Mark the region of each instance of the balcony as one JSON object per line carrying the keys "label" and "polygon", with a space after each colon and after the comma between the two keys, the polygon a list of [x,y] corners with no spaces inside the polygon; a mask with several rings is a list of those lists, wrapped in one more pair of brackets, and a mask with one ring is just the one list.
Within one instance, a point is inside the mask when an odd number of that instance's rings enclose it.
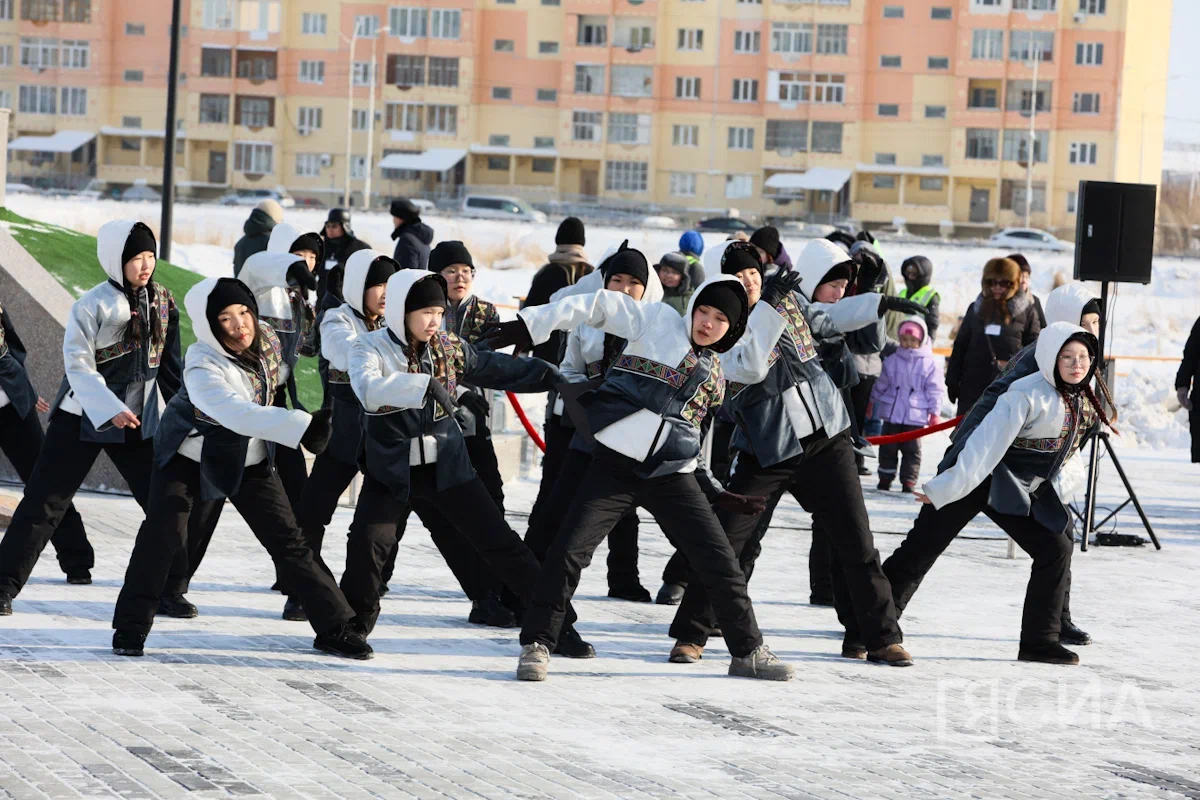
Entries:
{"label": "balcony", "polygon": [[1002,88],[1002,80],[973,80],[968,81],[967,100],[967,109],[973,111],[999,111]]}

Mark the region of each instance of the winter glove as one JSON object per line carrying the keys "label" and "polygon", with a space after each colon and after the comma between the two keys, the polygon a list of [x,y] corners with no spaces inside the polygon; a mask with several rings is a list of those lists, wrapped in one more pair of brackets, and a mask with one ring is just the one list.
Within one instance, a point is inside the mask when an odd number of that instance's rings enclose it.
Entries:
{"label": "winter glove", "polygon": [[776,307],[787,296],[797,289],[803,279],[799,273],[793,270],[789,270],[779,273],[771,279],[762,293],[761,299],[771,307]]}
{"label": "winter glove", "polygon": [[880,317],[889,312],[897,312],[908,315],[917,315],[925,318],[928,310],[921,304],[906,298],[884,295],[881,299],[878,312]]}
{"label": "winter glove", "polygon": [[318,282],[316,276],[308,269],[305,262],[299,261],[288,268],[287,273],[287,278],[289,282],[302,289],[306,300],[310,292],[317,290]]}
{"label": "winter glove", "polygon": [[1188,387],[1181,387],[1177,389],[1177,396],[1180,406],[1184,409],[1189,411],[1192,410],[1193,404],[1189,397],[1189,391]]}
{"label": "winter glove", "polygon": [[881,278],[886,270],[883,258],[873,246],[867,241],[857,241],[851,249],[851,255],[858,265],[858,272],[854,282],[857,289],[856,293],[860,294],[874,292],[882,283]]}
{"label": "winter glove", "polygon": [[458,403],[472,414],[476,420],[481,421],[490,416],[491,408],[486,398],[482,395],[475,392],[467,392],[458,397]]}
{"label": "winter glove", "polygon": [[743,495],[735,494],[724,490],[718,495],[713,504],[717,508],[734,513],[748,515],[759,514],[765,511],[768,498],[763,496]]}
{"label": "winter glove", "polygon": [[524,322],[518,318],[512,321],[496,323],[485,330],[484,344],[491,350],[499,350],[510,345],[514,347],[513,355],[517,355],[532,348],[533,344],[531,336]]}
{"label": "winter glove", "polygon": [[949,401],[956,404],[958,401],[959,394],[957,385],[946,384],[946,394]]}
{"label": "winter glove", "polygon": [[445,387],[437,378],[431,376],[429,380],[426,396],[431,398],[439,405],[443,408],[448,415],[453,416],[457,409],[457,405],[454,400]]}
{"label": "winter glove", "polygon": [[305,432],[300,439],[300,444],[313,455],[319,455],[327,449],[332,435],[332,426],[331,422],[332,408],[322,408],[312,413],[310,422]]}

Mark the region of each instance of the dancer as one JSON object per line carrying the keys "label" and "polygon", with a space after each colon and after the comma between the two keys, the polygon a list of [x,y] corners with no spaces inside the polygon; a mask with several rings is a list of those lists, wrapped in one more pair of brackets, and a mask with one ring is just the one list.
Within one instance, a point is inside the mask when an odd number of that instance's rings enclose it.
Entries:
{"label": "dancer", "polygon": [[[699,287],[684,318],[664,303],[641,304],[625,294],[606,290],[519,312],[517,322],[502,324],[493,340],[494,346],[516,345],[516,352],[546,339],[552,330],[590,325],[625,339],[628,343],[601,386],[581,399],[596,442],[595,455],[569,513],[547,557],[533,603],[524,617],[517,679],[543,681],[568,605],[595,550],[623,515],[638,504],[648,509],[687,558],[699,583],[709,588],[732,658],[729,675],[788,681],[793,668],[779,660],[762,641],[740,565],[709,503],[744,514],[762,510],[761,499],[726,493],[714,483],[701,459],[701,426],[711,409],[722,402],[725,387],[719,354],[728,351],[745,331],[748,308],[746,292],[734,278],[719,276]],[[642,271],[650,269],[643,255],[627,249],[613,259],[639,259]]]}
{"label": "dancer", "polygon": [[1100,422],[1111,426],[1089,384],[1097,365],[1097,339],[1078,326],[1058,321],[1041,332],[1035,351],[1039,370],[1013,383],[974,430],[964,437],[955,463],[926,484],[916,498],[925,505],[905,540],[885,563],[898,611],[902,612],[943,550],[972,519],[983,511],[1034,559],[1024,605],[1018,660],[1060,664],[1079,664],[1078,656],[1060,643],[1060,615],[1068,580],[1073,542],[1068,534],[1072,522],[1056,485],[1063,464],[1069,461]]}
{"label": "dancer", "polygon": [[[11,602],[27,582],[46,543],[50,541],[100,452],[105,452],[126,481],[139,505],[146,508],[152,465],[153,439],[159,423],[159,405],[173,396],[182,384],[177,306],[171,292],[152,279],[156,265],[154,235],[146,224],[131,220],[117,220],[104,224],[97,233],[97,258],[109,278],[82,295],[73,305],[65,330],[63,349],[65,374],[57,396],[50,408],[51,416],[44,443],[16,511],[0,544],[0,615],[11,614]],[[173,617],[195,617],[196,609],[181,596],[186,592],[188,571],[187,552],[180,551],[164,589],[160,611]]]}
{"label": "dancer", "polygon": [[354,615],[327,568],[305,543],[281,484],[270,463],[274,443],[322,453],[331,438],[330,412],[325,408],[313,414],[276,407],[271,401],[282,379],[283,346],[268,324],[259,321],[254,296],[241,280],[209,277],[191,288],[183,301],[199,341],[188,349],[183,388],[168,405],[158,439],[147,516],[138,534],[113,615],[113,650],[116,655],[141,656],[153,622],[155,602],[166,579],[167,568],[175,554],[186,547],[192,516],[206,520],[209,530],[215,526],[225,499],[229,499],[271,556],[285,585],[300,597],[317,636],[312,646],[327,653],[357,659],[371,658],[372,652],[362,633],[348,624]]}

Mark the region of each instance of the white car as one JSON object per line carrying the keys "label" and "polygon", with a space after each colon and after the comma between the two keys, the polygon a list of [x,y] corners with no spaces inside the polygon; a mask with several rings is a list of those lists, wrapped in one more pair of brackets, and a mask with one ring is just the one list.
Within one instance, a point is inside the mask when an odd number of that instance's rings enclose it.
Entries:
{"label": "white car", "polygon": [[132,201],[155,202],[162,200],[162,194],[146,185],[135,184],[122,191],[119,196],[122,201]]}
{"label": "white car", "polygon": [[295,200],[287,194],[277,190],[263,189],[244,189],[228,193],[220,198],[219,202],[224,205],[249,206],[256,206],[261,202],[268,199],[275,199],[282,208],[290,208],[295,206]]}
{"label": "white car", "polygon": [[1074,245],[1063,241],[1044,231],[1030,228],[1008,228],[998,232],[988,239],[988,244],[1001,248],[1017,252],[1024,250],[1047,250],[1061,252],[1069,252],[1074,250]]}
{"label": "white car", "polygon": [[504,219],[543,223],[547,221],[547,216],[542,212],[535,209],[526,202],[518,198],[503,196],[469,195],[463,199],[462,210],[463,215],[468,217],[492,219]]}

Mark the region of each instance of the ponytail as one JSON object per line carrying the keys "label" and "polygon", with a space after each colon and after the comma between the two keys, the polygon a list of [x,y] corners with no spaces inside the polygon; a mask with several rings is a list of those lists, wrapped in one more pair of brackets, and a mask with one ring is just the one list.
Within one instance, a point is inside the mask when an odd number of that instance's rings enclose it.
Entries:
{"label": "ponytail", "polygon": [[155,285],[152,281],[146,285],[148,318],[143,320],[138,299],[138,290],[130,285],[128,281],[123,281],[121,288],[130,308],[130,319],[122,328],[120,337],[123,348],[128,349],[144,345],[149,339],[149,346],[160,346],[165,338],[160,314],[155,311]]}

